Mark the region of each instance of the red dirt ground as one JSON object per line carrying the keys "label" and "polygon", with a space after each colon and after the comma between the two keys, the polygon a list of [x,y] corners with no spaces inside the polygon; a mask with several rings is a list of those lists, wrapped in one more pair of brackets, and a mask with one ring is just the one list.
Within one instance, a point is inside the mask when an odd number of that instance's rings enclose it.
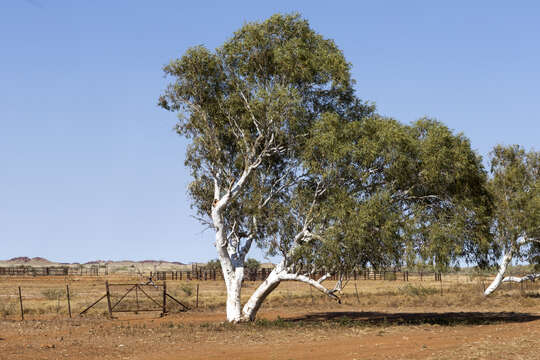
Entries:
{"label": "red dirt ground", "polygon": [[[2,321],[0,333],[0,359],[12,360],[33,359],[171,359],[384,359],[540,359],[540,315],[509,313],[398,313],[360,313],[351,308],[346,312],[302,313],[289,312],[284,318],[285,326],[241,325],[237,326],[223,325],[223,314],[193,312],[168,316],[164,318],[154,318],[147,314],[142,317],[131,315],[114,320],[94,319]],[[353,325],[328,325],[330,319],[345,316]],[[435,323],[456,317],[459,321],[454,325],[429,325],[428,319],[435,319]],[[464,325],[459,323],[469,318],[475,323],[484,318],[486,325]],[[268,312],[261,314],[265,319],[275,319],[279,314]],[[413,325],[398,325],[403,320],[412,321]],[[298,320],[302,320],[302,325],[296,325]]]}

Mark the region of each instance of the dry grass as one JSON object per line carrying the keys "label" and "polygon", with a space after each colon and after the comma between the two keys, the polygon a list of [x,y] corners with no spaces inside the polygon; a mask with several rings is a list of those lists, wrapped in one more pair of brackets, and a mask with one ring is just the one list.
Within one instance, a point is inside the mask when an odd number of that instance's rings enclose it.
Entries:
{"label": "dry grass", "polygon": [[[473,279],[463,276],[446,276],[441,283],[430,279],[412,279],[408,282],[397,281],[366,280],[350,281],[340,295],[344,305],[353,305],[363,309],[383,308],[396,310],[422,307],[452,311],[458,311],[464,308],[472,310],[483,310],[520,311],[538,306],[539,282],[526,285],[523,289],[518,285],[506,284],[492,296],[486,299],[482,295],[483,286],[482,279]],[[22,287],[24,311],[26,315],[52,317],[63,317],[67,314],[66,283],[70,288],[72,313],[76,314],[105,293],[104,278],[81,277],[13,278],[0,278],[0,316],[7,318],[16,318],[20,312],[18,297],[18,286]],[[197,287],[199,286],[199,311],[224,311],[226,291],[223,281],[190,281],[167,281],[168,293],[194,309],[196,303]],[[284,282],[270,295],[263,306],[266,309],[295,309],[309,307],[320,309],[340,307],[334,301],[303,283],[293,282]],[[120,283],[139,283],[138,277],[110,276],[106,278],[111,284]],[[241,298],[246,301],[259,283],[246,281]],[[101,301],[96,307],[89,311],[89,316],[100,316],[106,314],[106,301]],[[129,287],[111,286],[111,295],[114,303]],[[142,294],[138,293],[141,308],[156,306]],[[123,306],[135,304],[135,291],[122,301]],[[152,297],[160,302],[161,298],[160,292],[151,288],[146,290]],[[170,305],[172,311],[178,310],[171,301]]]}
{"label": "dry grass", "polygon": [[[352,358],[371,359],[430,358],[434,359],[537,358],[534,342],[540,335],[540,308],[539,282],[528,284],[522,291],[521,286],[506,284],[487,300],[482,295],[482,278],[444,277],[442,284],[431,279],[412,279],[408,282],[369,280],[350,281],[341,295],[341,305],[303,284],[294,282],[282,283],[270,296],[262,307],[259,319],[254,323],[234,325],[224,322],[225,287],[222,281],[167,281],[167,288],[173,296],[193,307],[196,301],[197,283],[199,287],[199,308],[186,313],[171,313],[168,317],[158,318],[159,312],[134,315],[118,313],[118,320],[107,321],[106,301],[102,301],[83,318],[76,316],[82,309],[105,294],[104,280],[113,284],[139,282],[138,277],[110,276],[97,278],[84,277],[0,278],[0,359],[55,359],[67,356],[79,359],[113,358],[118,359],[175,359],[180,357],[188,359],[253,358],[279,359],[284,358],[303,359]],[[70,286],[74,319],[68,320],[65,293],[66,283]],[[19,322],[18,286],[22,287],[26,322]],[[247,282],[243,290],[243,301],[247,299],[259,283]],[[117,300],[127,288],[111,286],[113,299]],[[133,297],[127,297],[127,302],[134,307]],[[157,290],[152,296],[159,298]]]}

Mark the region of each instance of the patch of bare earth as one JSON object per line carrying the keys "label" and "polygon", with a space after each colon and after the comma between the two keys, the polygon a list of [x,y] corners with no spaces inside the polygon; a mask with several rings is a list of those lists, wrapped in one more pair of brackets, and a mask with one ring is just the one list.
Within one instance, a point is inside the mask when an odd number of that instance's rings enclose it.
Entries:
{"label": "patch of bare earth", "polygon": [[[106,317],[106,304],[102,303],[82,318],[75,314],[104,293],[103,280],[49,278],[24,279],[0,279],[0,307],[4,312],[0,321],[0,359],[19,360],[52,359],[239,359],[520,359],[540,359],[540,300],[537,287],[528,289],[528,294],[519,288],[504,288],[494,296],[487,299],[481,297],[481,283],[445,283],[442,296],[440,284],[424,282],[413,283],[372,281],[360,281],[343,295],[344,304],[339,305],[294,283],[283,284],[268,300],[255,323],[233,325],[225,323],[223,304],[224,291],[222,282],[200,282],[199,308],[185,313],[172,313],[160,319],[158,312],[136,314],[120,312],[113,321]],[[194,283],[168,281],[168,287],[179,298],[193,307],[196,295]],[[62,292],[67,281],[73,290],[73,319],[68,318]],[[24,321],[19,321],[16,290],[21,284],[28,309]],[[256,284],[247,283],[246,294],[250,293]],[[108,279],[119,282],[127,279]]]}
{"label": "patch of bare earth", "polygon": [[[286,316],[276,322],[277,313],[269,312],[261,314],[264,319],[270,319],[265,323],[232,325],[224,324],[222,314],[192,312],[160,318],[126,316],[113,320],[97,319],[6,321],[1,322],[0,359],[167,359],[329,359],[475,359],[535,359],[539,359],[540,316],[515,313],[424,313],[356,312],[353,307],[339,312],[295,313],[285,311]],[[456,324],[447,323],[448,318],[460,317]],[[472,323],[481,322],[486,324],[465,324],[469,316]]]}

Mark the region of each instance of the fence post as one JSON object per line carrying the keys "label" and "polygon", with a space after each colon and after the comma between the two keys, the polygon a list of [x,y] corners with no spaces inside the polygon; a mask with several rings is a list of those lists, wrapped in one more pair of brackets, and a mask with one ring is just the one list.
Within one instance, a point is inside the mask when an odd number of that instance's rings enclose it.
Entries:
{"label": "fence post", "polygon": [[106,290],[106,294],[108,306],[108,310],[110,318],[112,318],[112,311],[110,295],[109,286],[108,280],[106,280],[105,284]]}
{"label": "fence post", "polygon": [[138,292],[139,284],[136,284],[135,290],[136,300],[136,307],[137,309],[136,314],[138,314],[139,306],[139,301]]}
{"label": "fence post", "polygon": [[162,315],[164,316],[166,313],[166,296],[167,292],[166,289],[166,281],[164,281],[163,286],[163,302]]}
{"label": "fence post", "polygon": [[21,315],[21,319],[23,322],[24,318],[24,314],[23,305],[22,296],[21,287],[19,286],[18,288],[20,304]]}
{"label": "fence post", "polygon": [[199,298],[199,283],[197,283],[196,292],[196,308],[198,308]]}
{"label": "fence post", "polygon": [[70,301],[70,295],[69,286],[70,285],[66,284],[66,293],[67,297],[68,309],[69,317],[72,318],[71,308]]}

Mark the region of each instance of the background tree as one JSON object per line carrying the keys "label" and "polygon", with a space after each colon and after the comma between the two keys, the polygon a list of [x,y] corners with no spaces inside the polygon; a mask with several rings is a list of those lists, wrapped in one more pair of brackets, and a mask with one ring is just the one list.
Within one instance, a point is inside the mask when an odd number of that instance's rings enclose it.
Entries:
{"label": "background tree", "polygon": [[205,266],[206,269],[211,271],[218,270],[221,268],[220,263],[218,259],[213,259],[209,261],[208,261]]}
{"label": "background tree", "polygon": [[253,272],[258,270],[260,266],[260,262],[257,260],[253,258],[248,258],[245,263],[245,267],[251,272]]}
{"label": "background tree", "polygon": [[[310,175],[324,185],[325,194],[314,210],[296,210],[300,213],[310,211],[313,217],[311,228],[324,242],[311,241],[302,253],[301,260],[305,264],[310,255],[315,267],[344,272],[358,265],[382,268],[412,266],[417,262],[430,264],[439,271],[447,268],[451,263],[463,258],[477,262],[485,258],[490,245],[489,228],[490,199],[485,188],[486,176],[479,157],[471,150],[469,141],[461,134],[455,135],[441,123],[428,119],[422,119],[409,126],[376,115],[349,122],[336,117],[327,117],[316,125],[315,132],[305,150],[305,157]],[[308,203],[307,199],[300,200],[298,207]]]}
{"label": "background tree", "polygon": [[508,266],[513,259],[517,258],[535,264],[540,254],[540,152],[526,151],[518,145],[506,146],[499,145],[494,148],[491,154],[491,177],[489,181],[489,188],[494,200],[495,210],[492,225],[492,230],[495,239],[496,251],[504,254],[500,262],[498,272],[494,280],[485,291],[486,296],[492,293],[502,282],[532,280],[540,278],[540,274],[529,274],[521,278],[511,277],[504,277]]}

